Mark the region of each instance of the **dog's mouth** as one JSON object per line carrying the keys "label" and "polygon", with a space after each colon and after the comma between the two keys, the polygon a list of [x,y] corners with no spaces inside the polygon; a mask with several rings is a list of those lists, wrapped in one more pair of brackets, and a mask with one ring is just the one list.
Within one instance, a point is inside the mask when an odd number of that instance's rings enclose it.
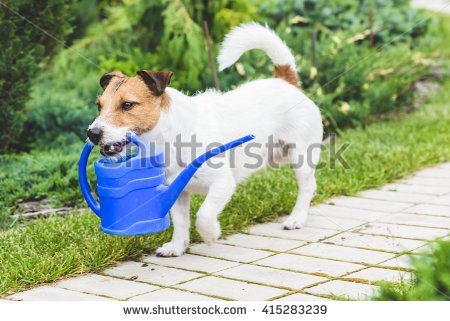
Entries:
{"label": "dog's mouth", "polygon": [[122,142],[118,142],[111,144],[101,144],[99,145],[100,149],[100,153],[104,156],[108,157],[113,156],[117,154],[122,152],[125,147],[128,143],[127,141],[120,141]]}

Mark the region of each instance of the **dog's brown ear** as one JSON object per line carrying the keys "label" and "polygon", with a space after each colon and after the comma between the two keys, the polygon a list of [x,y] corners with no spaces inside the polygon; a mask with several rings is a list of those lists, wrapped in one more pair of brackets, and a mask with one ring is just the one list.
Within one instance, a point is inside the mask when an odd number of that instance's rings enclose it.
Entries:
{"label": "dog's brown ear", "polygon": [[110,72],[106,72],[100,79],[100,84],[104,91],[108,85],[113,77],[125,77],[125,76],[122,72],[118,71],[114,71]]}
{"label": "dog's brown ear", "polygon": [[171,78],[173,73],[169,71],[157,71],[143,70],[136,73],[144,82],[149,89],[155,96],[161,96],[165,89],[170,83]]}

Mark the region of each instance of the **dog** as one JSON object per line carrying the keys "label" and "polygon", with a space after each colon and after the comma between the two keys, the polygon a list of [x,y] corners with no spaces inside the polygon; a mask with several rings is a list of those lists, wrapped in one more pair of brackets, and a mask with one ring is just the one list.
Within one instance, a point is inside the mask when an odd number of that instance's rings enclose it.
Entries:
{"label": "dog", "polygon": [[[158,256],[169,257],[182,255],[189,245],[190,215],[190,195],[194,193],[207,194],[196,216],[196,228],[203,240],[209,244],[217,240],[221,234],[218,216],[232,197],[237,185],[252,173],[271,164],[271,158],[275,159],[276,164],[297,163],[298,159],[307,157],[311,161],[293,168],[300,188],[293,211],[283,224],[285,229],[297,229],[303,227],[307,218],[310,203],[316,192],[315,168],[320,156],[320,148],[310,149],[311,145],[321,145],[323,134],[322,119],[318,107],[300,90],[294,57],[288,47],[272,29],[255,23],[250,23],[234,28],[224,39],[218,58],[220,71],[234,64],[243,53],[252,49],[264,50],[275,66],[275,78],[254,80],[225,93],[209,90],[190,97],[169,86],[172,75],[170,71],[138,71],[136,76],[128,77],[118,71],[105,73],[99,82],[104,91],[97,99],[99,115],[87,130],[88,141],[100,147],[101,154],[107,157],[124,157],[131,148],[126,138],[131,132],[165,149],[165,154],[176,155],[167,162],[165,170],[168,183],[172,182],[183,169],[200,151],[176,149],[173,145],[177,139],[188,141],[194,136],[204,147],[213,143],[224,143],[249,134],[255,134],[255,144],[261,148],[253,149],[251,156],[242,146],[223,155],[221,167],[206,163],[200,168],[171,209],[171,216],[174,228],[172,240],[155,251]],[[254,162],[252,155],[261,159],[259,166],[244,166]],[[270,138],[277,146],[273,152],[266,145]]]}

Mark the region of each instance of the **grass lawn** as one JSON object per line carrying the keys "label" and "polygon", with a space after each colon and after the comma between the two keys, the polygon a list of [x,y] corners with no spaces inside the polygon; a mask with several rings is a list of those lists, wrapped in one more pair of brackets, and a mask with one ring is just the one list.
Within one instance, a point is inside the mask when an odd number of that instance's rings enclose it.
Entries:
{"label": "grass lawn", "polygon": [[[95,215],[87,211],[82,214],[38,220],[0,234],[0,294],[5,295],[38,284],[81,273],[103,269],[115,261],[139,256],[152,251],[170,238],[171,231],[143,237],[115,237],[101,233],[98,229],[99,222]],[[337,145],[350,144],[344,155],[351,169],[346,169],[341,166],[331,170],[328,165],[317,172],[318,192],[315,202],[320,202],[334,195],[352,195],[364,189],[375,187],[404,176],[423,167],[450,160],[450,147],[449,143],[450,131],[450,80],[447,80],[437,95],[417,112],[394,120],[373,124],[365,128],[344,131],[338,141]],[[288,213],[293,206],[297,188],[293,173],[288,167],[259,172],[241,185],[220,218],[224,235],[240,231],[252,224],[272,220],[282,214]],[[192,214],[196,211],[202,200],[198,196],[192,204]],[[329,165],[329,150],[324,150],[321,160]],[[193,241],[199,241],[198,235],[192,230]]]}

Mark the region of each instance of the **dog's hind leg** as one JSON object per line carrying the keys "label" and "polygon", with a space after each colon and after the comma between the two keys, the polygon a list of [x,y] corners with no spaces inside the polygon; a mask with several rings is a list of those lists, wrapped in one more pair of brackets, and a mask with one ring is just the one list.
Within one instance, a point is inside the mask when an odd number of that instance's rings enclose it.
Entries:
{"label": "dog's hind leg", "polygon": [[303,227],[306,222],[311,201],[315,194],[316,188],[316,183],[314,173],[315,172],[313,168],[309,168],[308,165],[305,165],[301,168],[296,168],[294,169],[299,187],[299,193],[297,197],[296,203],[292,212],[283,224],[285,229],[297,229]]}
{"label": "dog's hind leg", "polygon": [[217,218],[231,198],[236,188],[236,183],[233,177],[231,175],[216,180],[210,186],[206,197],[197,214],[196,226],[197,230],[205,243],[210,244],[218,239],[221,234],[220,224]]}
{"label": "dog's hind leg", "polygon": [[313,149],[301,154],[301,163],[292,161],[293,168],[297,179],[299,189],[296,203],[291,214],[290,215],[283,224],[285,229],[297,229],[302,227],[305,225],[307,218],[311,201],[315,195],[316,189],[315,170],[315,166],[318,162],[320,155],[320,149]]}
{"label": "dog's hind leg", "polygon": [[185,251],[189,244],[189,240],[190,218],[189,214],[190,206],[190,195],[186,192],[182,192],[181,194],[173,206],[170,212],[174,228],[172,240],[156,250],[157,256],[162,256],[166,257],[177,256],[183,255]]}

